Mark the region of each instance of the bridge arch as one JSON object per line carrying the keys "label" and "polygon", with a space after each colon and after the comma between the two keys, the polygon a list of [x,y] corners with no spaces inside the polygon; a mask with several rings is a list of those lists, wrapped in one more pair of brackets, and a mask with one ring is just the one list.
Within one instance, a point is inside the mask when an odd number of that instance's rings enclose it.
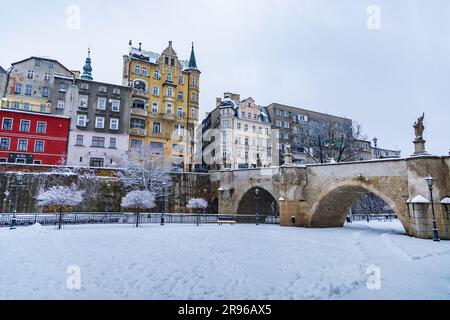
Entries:
{"label": "bridge arch", "polygon": [[280,207],[277,198],[271,192],[264,188],[257,186],[251,188],[244,193],[241,197],[238,203],[236,213],[239,215],[255,215],[256,213],[257,200],[256,193],[256,189],[260,190],[259,191],[258,199],[259,207],[259,213],[263,222],[264,218],[268,216],[275,216],[279,217],[280,213]]}
{"label": "bridge arch", "polygon": [[370,192],[385,201],[398,217],[406,231],[408,225],[400,204],[376,188],[362,183],[344,183],[322,193],[311,209],[311,214],[309,226],[315,228],[341,227],[344,225],[346,217],[350,208],[362,198],[366,194]]}

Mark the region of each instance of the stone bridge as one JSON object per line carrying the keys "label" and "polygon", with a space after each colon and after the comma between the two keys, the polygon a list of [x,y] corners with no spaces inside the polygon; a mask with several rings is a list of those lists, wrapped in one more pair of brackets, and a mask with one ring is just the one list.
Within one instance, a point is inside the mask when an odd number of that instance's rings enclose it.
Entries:
{"label": "stone bridge", "polygon": [[441,204],[442,200],[450,196],[450,157],[422,156],[404,159],[376,160],[361,162],[299,166],[288,165],[280,167],[239,170],[228,170],[211,172],[212,185],[217,194],[219,201],[219,214],[256,214],[256,199],[255,190],[259,189],[258,204],[261,216],[269,215],[275,211],[280,213],[280,225],[285,226],[292,226],[318,228],[335,227],[342,227],[349,210],[364,194],[371,192],[383,199],[397,215],[410,236],[421,238],[432,238],[432,222],[431,205],[422,198],[422,202],[410,201],[418,196],[430,199],[426,178],[429,174],[435,178],[433,192],[436,219],[441,239],[450,239],[449,205]]}

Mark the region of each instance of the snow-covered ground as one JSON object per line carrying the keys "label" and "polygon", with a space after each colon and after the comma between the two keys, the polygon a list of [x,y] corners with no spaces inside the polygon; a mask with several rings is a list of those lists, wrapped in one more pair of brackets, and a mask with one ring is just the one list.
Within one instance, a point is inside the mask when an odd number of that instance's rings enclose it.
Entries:
{"label": "snow-covered ground", "polygon": [[[399,222],[358,222],[342,228],[323,229],[284,228],[274,225],[245,225],[229,226],[203,225],[199,227],[192,225],[144,225],[138,229],[125,225],[66,226],[62,232],[50,227],[33,226],[12,231],[6,228],[0,229],[0,299],[450,299],[450,241],[435,243],[430,240],[420,240],[405,236]],[[81,290],[67,289],[68,278],[72,280],[76,273],[67,274],[68,266],[79,266]],[[376,283],[374,266],[380,267],[381,289],[370,290],[366,285]]]}

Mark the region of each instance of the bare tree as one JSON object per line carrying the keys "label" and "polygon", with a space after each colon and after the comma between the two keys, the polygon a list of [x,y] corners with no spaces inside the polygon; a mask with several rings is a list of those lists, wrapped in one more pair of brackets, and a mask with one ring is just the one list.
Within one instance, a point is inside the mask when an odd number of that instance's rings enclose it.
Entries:
{"label": "bare tree", "polygon": [[117,171],[116,175],[123,185],[125,189],[132,191],[139,191],[146,190],[150,192],[158,198],[162,197],[164,189],[172,185],[172,179],[170,174],[171,168],[165,165],[163,156],[157,154],[148,146],[141,148],[135,148],[128,152],[128,156],[125,162],[124,168]]}
{"label": "bare tree", "polygon": [[299,134],[301,143],[304,148],[312,148],[314,151],[313,155],[317,158],[320,163],[325,163],[331,159],[336,162],[343,162],[348,160],[357,154],[359,150],[356,147],[355,141],[361,138],[361,126],[355,123],[351,126],[341,123],[335,123],[324,121],[310,120],[308,124],[301,129]]}

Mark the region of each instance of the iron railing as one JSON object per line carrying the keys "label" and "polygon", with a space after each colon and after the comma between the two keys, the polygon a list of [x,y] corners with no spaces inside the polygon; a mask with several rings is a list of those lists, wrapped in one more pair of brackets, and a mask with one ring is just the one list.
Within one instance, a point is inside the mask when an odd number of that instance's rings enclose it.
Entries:
{"label": "iron railing", "polygon": [[[139,220],[140,224],[160,224],[162,216],[164,219],[164,223],[172,224],[197,224],[197,217],[201,224],[211,224],[216,223],[221,220],[232,220],[242,224],[251,224],[256,222],[256,215],[235,215],[213,214],[192,214],[166,213],[163,215],[160,213],[150,213],[146,214],[141,214]],[[136,224],[136,215],[132,213],[115,213],[109,212],[99,213],[80,212],[76,213],[71,213],[63,214],[63,224],[68,225],[95,224]],[[42,225],[57,225],[59,219],[58,214],[32,213],[26,214],[16,214],[16,226],[29,226],[38,223]],[[259,223],[264,224],[279,224],[279,217],[271,216],[263,216],[259,215]],[[8,213],[6,214],[0,214],[0,227],[8,227],[11,225],[13,214]]]}

